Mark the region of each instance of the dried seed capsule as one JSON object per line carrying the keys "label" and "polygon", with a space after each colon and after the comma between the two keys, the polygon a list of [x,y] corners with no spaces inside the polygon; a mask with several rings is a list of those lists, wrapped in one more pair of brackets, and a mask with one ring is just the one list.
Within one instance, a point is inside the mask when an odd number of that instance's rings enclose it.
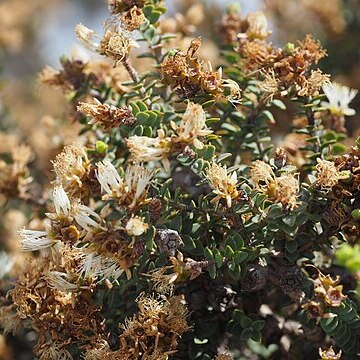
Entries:
{"label": "dried seed capsule", "polygon": [[283,292],[287,294],[300,290],[303,279],[303,274],[301,270],[298,266],[294,265],[295,266],[282,266],[279,270],[280,276],[279,281],[279,285]]}
{"label": "dried seed capsule", "polygon": [[242,290],[245,291],[255,291],[259,290],[265,286],[268,280],[268,268],[255,264],[249,268],[243,281],[241,285]]}
{"label": "dried seed capsule", "polygon": [[169,229],[160,229],[158,230],[157,231],[157,239],[156,241],[158,245],[162,252],[164,252],[170,256],[175,256],[177,250],[180,246],[182,244],[182,240],[177,231]]}

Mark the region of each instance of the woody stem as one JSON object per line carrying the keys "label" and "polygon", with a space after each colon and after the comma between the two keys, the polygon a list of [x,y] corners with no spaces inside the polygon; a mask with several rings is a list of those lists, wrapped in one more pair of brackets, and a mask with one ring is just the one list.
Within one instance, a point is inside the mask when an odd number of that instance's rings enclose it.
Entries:
{"label": "woody stem", "polygon": [[139,83],[140,81],[140,80],[139,76],[137,72],[131,64],[129,58],[127,57],[121,61],[126,70],[129,74],[131,78],[135,83]]}

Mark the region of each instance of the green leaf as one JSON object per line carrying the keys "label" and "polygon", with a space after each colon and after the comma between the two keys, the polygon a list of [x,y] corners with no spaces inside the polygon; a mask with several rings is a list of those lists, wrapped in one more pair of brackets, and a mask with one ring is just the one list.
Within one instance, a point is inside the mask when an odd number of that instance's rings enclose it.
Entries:
{"label": "green leaf", "polygon": [[260,342],[261,340],[261,333],[257,331],[251,331],[251,339],[256,342]]}
{"label": "green leaf", "polygon": [[148,113],[144,112],[140,112],[136,114],[136,117],[138,124],[145,125],[147,125],[147,120],[149,119],[150,115]]}
{"label": "green leaf", "polygon": [[159,19],[162,14],[162,12],[158,11],[152,11],[152,13],[148,16],[147,17],[147,18],[151,24],[155,24]]}
{"label": "green leaf", "polygon": [[282,101],[278,99],[274,99],[272,102],[272,104],[282,110],[286,110],[286,106]]}
{"label": "green leaf", "polygon": [[138,105],[134,102],[130,102],[129,105],[131,106],[132,112],[132,113],[135,117],[139,111],[140,113],[140,109]]}
{"label": "green leaf", "polygon": [[208,268],[209,276],[210,274],[211,279],[215,279],[216,277],[216,268],[215,264],[211,264]]}
{"label": "green leaf", "polygon": [[191,165],[191,169],[195,174],[200,175],[203,169],[204,165],[204,163],[203,159],[199,159],[197,160]]}
{"label": "green leaf", "polygon": [[216,253],[215,256],[215,261],[217,268],[221,268],[223,264],[223,255],[222,257],[220,253]]}
{"label": "green leaf", "polygon": [[139,100],[136,103],[136,104],[141,112],[142,110],[143,112],[148,110],[147,106],[146,105],[143,101]]}
{"label": "green leaf", "polygon": [[282,211],[282,206],[277,204],[272,204],[268,209],[268,218],[273,219],[275,219],[284,216],[283,209]]}
{"label": "green leaf", "polygon": [[246,252],[240,251],[236,251],[234,255],[234,260],[236,264],[240,264],[244,262],[247,259],[248,255]]}
{"label": "green leaf", "polygon": [[228,244],[225,249],[225,256],[226,258],[230,258],[234,255],[234,251]]}
{"label": "green leaf", "polygon": [[287,241],[286,242],[286,250],[290,252],[292,254],[297,251],[298,246],[297,242],[293,240],[289,240]]}
{"label": "green leaf", "polygon": [[293,227],[295,225],[296,221],[296,217],[292,215],[287,215],[289,216],[284,216],[282,219],[283,222],[290,227]]}
{"label": "green leaf", "polygon": [[249,339],[250,338],[252,334],[251,335],[251,330],[249,329],[244,329],[241,334],[240,337],[241,340],[245,341]]}
{"label": "green leaf", "polygon": [[141,136],[143,135],[143,131],[144,129],[143,125],[138,125],[136,126],[135,127],[132,131],[131,134],[133,137],[134,135]]}
{"label": "green leaf", "polygon": [[242,316],[240,322],[240,323],[242,327],[242,328],[247,329],[245,328],[250,328],[252,324],[252,319],[246,316]]}
{"label": "green leaf", "polygon": [[151,14],[155,7],[153,6],[155,5],[148,5],[143,7],[143,12],[145,16],[146,17],[148,18]]}
{"label": "green leaf", "polygon": [[263,320],[257,320],[253,322],[251,326],[252,329],[259,332],[260,331],[262,330],[265,325],[265,321]]}
{"label": "green leaf", "polygon": [[262,115],[270,121],[270,123],[275,123],[275,120],[273,115],[270,111],[266,110],[262,112]]}
{"label": "green leaf", "polygon": [[334,155],[340,155],[344,153],[348,150],[347,146],[344,146],[346,145],[340,143],[336,143],[331,146],[331,153]]}
{"label": "green leaf", "polygon": [[214,260],[214,256],[211,250],[207,247],[204,250],[204,255],[206,259],[212,261]]}
{"label": "green leaf", "polygon": [[244,315],[243,311],[239,310],[240,309],[235,309],[233,312],[232,319],[233,317],[234,321],[240,323],[241,319]]}
{"label": "green leaf", "polygon": [[184,243],[184,247],[187,249],[195,249],[196,247],[196,245],[194,241],[191,237],[192,236],[187,235],[183,235],[182,238],[182,239]]}

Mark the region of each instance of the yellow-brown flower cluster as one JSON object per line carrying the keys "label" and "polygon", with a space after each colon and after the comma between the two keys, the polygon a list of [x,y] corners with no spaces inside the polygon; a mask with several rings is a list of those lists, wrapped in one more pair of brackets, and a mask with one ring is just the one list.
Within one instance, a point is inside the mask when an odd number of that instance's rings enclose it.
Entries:
{"label": "yellow-brown flower cluster", "polygon": [[[142,254],[144,247],[142,243],[138,242],[134,246],[132,242],[128,241],[122,233],[118,231],[107,230],[98,233],[92,237],[89,246],[89,251],[87,257],[88,265],[90,265],[88,274],[86,274],[86,259],[83,265],[83,269],[85,277],[98,277],[101,279],[109,277],[118,278],[124,272],[129,280],[132,276],[131,273],[131,269],[136,263],[138,259]],[[146,232],[147,228],[142,230]]]}
{"label": "yellow-brown flower cluster", "polygon": [[112,14],[119,14],[130,10],[134,7],[142,8],[145,4],[146,0],[107,0],[109,12]]}
{"label": "yellow-brown flower cluster", "polygon": [[74,269],[74,262],[76,257],[69,248],[63,254],[64,256],[58,264],[46,256],[38,259],[28,258],[22,263],[18,278],[13,289],[8,293],[20,317],[31,321],[31,326],[38,331],[39,335],[35,351],[40,358],[52,358],[48,355],[53,353],[54,359],[59,357],[61,353],[66,353],[66,346],[77,341],[83,345],[103,336],[103,322],[99,315],[99,310],[90,303],[88,290],[84,290],[78,294],[62,290],[58,290],[51,281],[51,277],[43,276],[51,272],[55,272],[61,268]]}
{"label": "yellow-brown flower cluster", "polygon": [[325,50],[321,47],[320,43],[311,36],[307,35],[304,40],[298,42],[297,46],[291,43],[287,44],[284,48],[276,48],[269,42],[266,39],[270,33],[267,30],[267,21],[263,13],[257,12],[248,15],[247,19],[242,22],[238,22],[237,31],[241,30],[237,35],[238,44],[235,50],[240,54],[242,67],[248,73],[261,73],[264,78],[260,86],[264,93],[265,99],[272,99],[275,95],[280,94],[285,95],[291,91],[295,92],[298,96],[317,96],[322,85],[329,82],[329,76],[322,73],[319,69],[313,70],[310,68],[326,55]]}
{"label": "yellow-brown flower cluster", "polygon": [[30,148],[25,145],[15,145],[11,151],[11,161],[10,163],[0,159],[0,197],[4,197],[5,199],[18,198],[26,198],[29,184],[32,180],[29,173],[28,165],[32,159],[33,154]]}
{"label": "yellow-brown flower cluster", "polygon": [[329,317],[331,317],[331,308],[341,306],[343,301],[348,297],[342,293],[343,289],[343,285],[339,285],[340,277],[336,277],[336,279],[332,279],[330,275],[326,275],[326,276],[319,271],[317,278],[313,281],[314,285],[314,289],[315,299],[302,306],[308,312],[309,316],[315,318],[319,319]]}
{"label": "yellow-brown flower cluster", "polygon": [[56,70],[50,66],[46,66],[39,74],[39,80],[43,85],[58,87],[62,89],[66,92],[80,89],[83,85],[85,81],[87,76],[85,72],[86,64],[80,60],[70,60],[62,57],[61,61],[62,69],[60,70]]}
{"label": "yellow-brown flower cluster", "polygon": [[210,201],[213,203],[219,202],[220,199],[225,199],[227,207],[230,208],[232,205],[232,201],[237,199],[241,193],[237,189],[238,180],[236,172],[231,173],[233,174],[228,174],[227,170],[225,166],[218,165],[217,163],[213,162],[207,170],[206,168],[205,176],[208,180],[213,191],[217,196]]}
{"label": "yellow-brown flower cluster", "polygon": [[322,190],[329,192],[337,184],[341,177],[340,172],[333,161],[330,161],[318,158],[316,168],[317,174],[317,178],[316,185]]}
{"label": "yellow-brown flower cluster", "polygon": [[209,261],[197,261],[190,258],[184,258],[182,253],[178,252],[176,257],[172,256],[170,257],[171,265],[162,267],[151,272],[150,276],[152,281],[154,284],[154,290],[161,294],[165,294],[172,293],[175,283],[188,280],[192,280],[196,278],[202,274],[203,270],[209,266]]}
{"label": "yellow-brown flower cluster", "polygon": [[337,354],[334,350],[332,346],[330,346],[330,348],[326,350],[324,350],[321,348],[319,348],[319,354],[321,358],[321,360],[340,360],[341,358],[342,353],[341,349]]}
{"label": "yellow-brown flower cluster", "polygon": [[203,147],[203,143],[198,138],[204,137],[212,133],[212,130],[208,129],[206,125],[206,116],[204,110],[200,104],[196,104],[189,102],[186,111],[182,117],[181,122],[178,126],[173,122],[170,124],[176,133],[172,138],[172,142],[179,144],[183,147],[193,144],[196,148],[200,149]]}
{"label": "yellow-brown flower cluster", "polygon": [[141,8],[136,7],[138,6],[133,6],[127,11],[122,13],[121,16],[121,22],[123,27],[128,31],[133,31],[139,28],[141,24],[145,21],[145,16]]}
{"label": "yellow-brown flower cluster", "polygon": [[223,353],[218,355],[213,359],[216,360],[233,360],[233,358],[230,354],[226,353]]}
{"label": "yellow-brown flower cluster", "polygon": [[130,319],[126,319],[124,324],[120,327],[124,330],[119,337],[120,343],[120,349],[112,351],[107,342],[103,340],[98,342],[94,347],[86,352],[84,360],[98,360],[102,359],[117,360],[167,360],[169,356],[176,353],[178,342],[184,333],[190,330],[189,326],[186,319],[188,313],[182,296],[173,296],[166,299],[159,300],[148,295],[141,295],[137,300],[139,309],[139,313]]}
{"label": "yellow-brown flower cluster", "polygon": [[[165,59],[160,66],[159,70],[163,78],[163,82],[171,86],[181,98],[190,98],[200,94],[208,94],[218,98],[224,97],[224,86],[227,82],[222,79],[222,73],[221,68],[214,72],[211,65],[209,62],[207,70],[203,67],[203,62],[198,55],[198,51],[201,45],[201,40],[198,38],[191,41],[191,43],[186,53],[179,51]],[[233,91],[233,93],[240,94],[240,90],[237,84],[233,82],[232,86],[238,88],[238,91]]]}
{"label": "yellow-brown flower cluster", "polygon": [[[330,207],[330,211],[326,215],[326,220],[331,224],[333,224],[340,228],[342,232],[346,237],[349,242],[356,242],[360,237],[360,224],[357,218],[353,218],[350,214],[353,210],[356,211],[359,207],[356,201],[350,206],[345,205],[348,201],[352,199],[359,193],[360,187],[360,154],[359,147],[352,147],[347,153],[333,158],[331,164],[331,169],[336,169],[337,173],[336,174],[338,180],[332,182],[333,186],[330,188],[332,196]],[[340,220],[336,223],[337,218]]]}
{"label": "yellow-brown flower cluster", "polygon": [[127,354],[129,359],[150,359],[154,360],[161,359],[167,359],[167,356],[175,353],[177,348],[178,342],[182,335],[190,329],[186,319],[187,311],[183,298],[179,296],[170,297],[166,300],[158,300],[153,297],[143,295],[138,298],[139,314],[135,315],[132,319],[127,319],[125,323],[122,327],[124,330],[120,337],[120,350]]}
{"label": "yellow-brown flower cluster", "polygon": [[360,150],[359,146],[351,147],[350,151],[342,155],[343,156],[334,157],[334,164],[339,170],[342,174],[342,178],[338,184],[336,190],[337,193],[340,193],[344,196],[351,196],[356,194],[360,189]]}
{"label": "yellow-brown flower cluster", "polygon": [[132,126],[136,121],[131,111],[129,108],[121,107],[120,108],[114,105],[110,105],[105,103],[101,103],[98,99],[94,98],[94,103],[90,103],[80,102],[77,108],[77,110],[87,116],[92,118],[89,124],[99,123],[107,130],[118,127],[121,125]]}
{"label": "yellow-brown flower cluster", "polygon": [[58,185],[62,185],[64,189],[70,196],[78,198],[85,198],[91,193],[91,188],[96,180],[95,175],[94,168],[89,161],[86,150],[82,145],[76,143],[65,146],[62,152],[56,156],[56,158],[53,163],[54,170],[56,175],[55,183]]}
{"label": "yellow-brown flower cluster", "polygon": [[275,202],[280,203],[287,209],[293,209],[297,207],[298,203],[298,198],[300,186],[298,176],[298,174],[288,173],[284,173],[277,176],[274,173],[270,165],[262,161],[258,160],[252,164],[251,171],[251,177],[257,190],[269,196],[269,198]]}

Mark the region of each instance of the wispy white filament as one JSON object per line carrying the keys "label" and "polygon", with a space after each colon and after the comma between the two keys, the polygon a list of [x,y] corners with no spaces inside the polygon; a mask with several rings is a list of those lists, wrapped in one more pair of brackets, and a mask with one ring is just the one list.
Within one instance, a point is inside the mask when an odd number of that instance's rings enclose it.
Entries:
{"label": "wispy white filament", "polygon": [[23,251],[35,251],[44,249],[50,247],[54,242],[55,241],[51,239],[46,231],[39,231],[33,230],[23,229],[19,231],[21,247]]}

